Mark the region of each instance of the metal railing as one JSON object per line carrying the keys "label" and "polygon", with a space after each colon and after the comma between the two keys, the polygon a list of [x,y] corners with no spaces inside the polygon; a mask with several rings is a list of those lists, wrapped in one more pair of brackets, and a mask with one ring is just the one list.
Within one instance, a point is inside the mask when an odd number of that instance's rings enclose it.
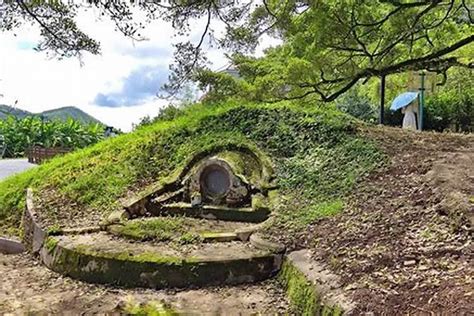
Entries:
{"label": "metal railing", "polygon": [[28,162],[36,164],[40,164],[47,160],[59,155],[61,155],[67,153],[71,151],[71,149],[63,148],[45,148],[38,146],[33,146],[29,148],[28,148],[26,152],[28,158]]}

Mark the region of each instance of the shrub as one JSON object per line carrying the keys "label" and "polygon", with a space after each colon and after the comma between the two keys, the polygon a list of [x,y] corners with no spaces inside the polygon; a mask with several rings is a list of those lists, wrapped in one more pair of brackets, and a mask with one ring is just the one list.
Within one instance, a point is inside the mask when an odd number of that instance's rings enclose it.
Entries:
{"label": "shrub", "polygon": [[355,87],[357,88],[351,89],[336,100],[336,107],[340,110],[355,117],[364,121],[373,123],[377,122],[378,116],[377,110],[377,106],[371,102],[370,98],[362,93],[362,89],[358,86]]}
{"label": "shrub", "polygon": [[426,101],[424,127],[431,130],[442,131],[449,130],[457,132],[470,132],[474,131],[474,98],[473,93],[469,93],[468,91],[464,91],[464,93],[458,94],[451,92],[442,93],[428,97]]}

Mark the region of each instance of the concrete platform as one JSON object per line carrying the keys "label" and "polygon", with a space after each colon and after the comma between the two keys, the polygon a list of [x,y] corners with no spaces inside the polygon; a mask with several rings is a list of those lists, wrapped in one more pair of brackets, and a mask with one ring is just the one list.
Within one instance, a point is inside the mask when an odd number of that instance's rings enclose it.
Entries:
{"label": "concrete platform", "polygon": [[241,242],[211,243],[205,243],[198,245],[178,246],[167,243],[155,244],[144,242],[131,242],[119,239],[106,233],[97,233],[84,235],[48,237],[40,253],[41,260],[52,270],[83,281],[118,285],[128,287],[146,287],[158,289],[167,288],[186,288],[192,286],[200,286],[251,283],[267,279],[276,275],[280,268],[283,255],[272,251],[256,248],[250,243]]}

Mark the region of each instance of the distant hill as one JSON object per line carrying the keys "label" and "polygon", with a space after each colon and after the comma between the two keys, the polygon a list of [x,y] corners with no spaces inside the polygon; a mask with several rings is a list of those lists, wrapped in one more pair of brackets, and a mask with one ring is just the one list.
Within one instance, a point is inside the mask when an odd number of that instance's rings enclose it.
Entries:
{"label": "distant hill", "polygon": [[104,124],[92,116],[81,110],[75,107],[63,107],[61,108],[55,109],[42,112],[40,115],[42,115],[46,118],[50,120],[61,120],[66,121],[69,117],[84,124],[91,124],[93,123]]}
{"label": "distant hill", "polygon": [[4,105],[0,104],[0,119],[4,119],[7,117],[12,115],[18,118],[23,118],[25,117],[34,115],[33,113],[26,111],[13,107],[6,105]]}
{"label": "distant hill", "polygon": [[9,116],[12,115],[18,118],[22,118],[30,116],[42,116],[46,119],[51,120],[57,120],[66,121],[69,117],[84,124],[90,124],[95,123],[104,124],[92,116],[81,110],[75,107],[64,107],[56,109],[46,111],[39,113],[33,113],[13,107],[6,105],[0,105],[0,119],[4,119]]}

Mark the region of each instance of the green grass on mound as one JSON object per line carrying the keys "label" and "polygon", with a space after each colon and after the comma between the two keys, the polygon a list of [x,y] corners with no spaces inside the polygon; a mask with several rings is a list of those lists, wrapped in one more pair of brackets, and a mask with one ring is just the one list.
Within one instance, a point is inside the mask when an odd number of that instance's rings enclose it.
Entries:
{"label": "green grass on mound", "polygon": [[202,242],[202,237],[192,226],[192,222],[188,221],[186,217],[158,217],[154,218],[138,219],[126,222],[124,225],[116,225],[113,229],[113,233],[122,237],[123,238],[139,241],[149,241],[173,243],[177,245],[196,243]]}
{"label": "green grass on mound", "polygon": [[25,203],[25,189],[31,186],[39,195],[38,208],[46,215],[49,224],[61,226],[68,222],[94,221],[119,207],[121,199],[151,183],[163,179],[185,163],[189,156],[217,145],[240,145],[259,148],[272,159],[280,187],[281,198],[276,217],[278,225],[297,229],[321,217],[333,215],[342,209],[344,196],[350,191],[356,180],[383,161],[383,156],[371,142],[356,134],[357,121],[329,107],[305,106],[285,102],[268,105],[242,105],[230,103],[218,106],[197,104],[188,108],[177,118],[142,128],[132,133],[113,138],[88,148],[55,159],[39,167],[0,182],[0,235],[18,235],[22,213]]}

